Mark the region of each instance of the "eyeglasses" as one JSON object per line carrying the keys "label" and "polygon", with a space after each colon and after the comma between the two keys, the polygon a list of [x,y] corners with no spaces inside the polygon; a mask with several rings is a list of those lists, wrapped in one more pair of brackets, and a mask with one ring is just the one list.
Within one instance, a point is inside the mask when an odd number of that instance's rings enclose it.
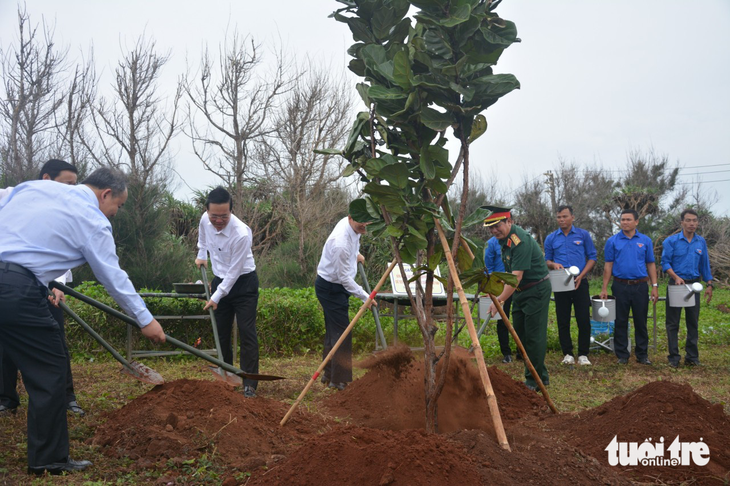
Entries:
{"label": "eyeglasses", "polygon": [[224,222],[229,220],[230,219],[230,215],[214,215],[209,213],[208,215],[210,220],[213,221],[219,221]]}

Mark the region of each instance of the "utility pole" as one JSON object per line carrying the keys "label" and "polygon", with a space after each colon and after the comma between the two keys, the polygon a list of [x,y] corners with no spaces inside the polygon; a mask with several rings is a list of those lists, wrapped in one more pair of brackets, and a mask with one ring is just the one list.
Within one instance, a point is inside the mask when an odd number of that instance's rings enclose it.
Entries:
{"label": "utility pole", "polygon": [[546,183],[548,186],[548,190],[550,194],[551,205],[553,215],[557,212],[556,192],[555,181],[555,177],[552,171],[549,170],[543,174],[546,176]]}

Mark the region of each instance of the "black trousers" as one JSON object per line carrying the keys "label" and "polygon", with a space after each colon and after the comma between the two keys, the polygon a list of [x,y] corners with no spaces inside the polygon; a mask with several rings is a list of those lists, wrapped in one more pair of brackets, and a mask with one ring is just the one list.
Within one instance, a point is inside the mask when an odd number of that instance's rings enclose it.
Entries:
{"label": "black trousers", "polygon": [[[500,346],[500,350],[503,356],[507,356],[512,354],[510,343],[510,334],[503,320],[499,318],[496,328],[498,340]],[[512,301],[512,295],[503,304],[503,309],[507,318],[509,318]],[[520,354],[518,349],[516,354]]]}
{"label": "black trousers", "polygon": [[[349,299],[350,295],[341,284],[331,283],[319,276],[315,282],[315,291],[318,299],[323,308],[325,323],[325,333],[323,355],[323,360],[328,355],[349,324]],[[347,383],[352,382],[352,334],[349,333],[330,361],[323,370],[324,378],[334,383]]]}
{"label": "black trousers", "polygon": [[47,302],[47,289],[38,283],[35,278],[21,273],[0,270],[0,339],[4,353],[16,364],[23,376],[24,384],[29,396],[27,434],[28,466],[39,466],[67,460],[69,451],[69,443],[65,397],[67,358],[63,343],[64,339],[58,324],[50,314]]}
{"label": "black trousers", "polygon": [[[2,352],[0,347],[0,404],[12,409],[19,405],[19,396],[17,392],[17,381],[18,371],[17,367],[7,354]],[[65,404],[76,400],[73,384],[70,356],[65,337],[65,322],[63,310],[53,305],[47,299],[49,311],[59,326],[65,353],[67,357],[66,380],[66,391]]]}
{"label": "black trousers", "polygon": [[[687,333],[685,348],[685,361],[694,362],[699,361],[698,344],[698,325],[700,310],[701,297],[698,293],[695,297],[695,305],[691,307],[685,307],[685,318]],[[668,297],[666,303],[666,328],[668,344],[668,361],[675,364],[679,364],[680,359],[678,338],[678,334],[682,307],[670,307]],[[673,279],[670,279],[669,285],[674,285]]]}
{"label": "black trousers", "polygon": [[[232,328],[235,315],[240,337],[241,354],[240,359],[240,367],[245,373],[258,374],[259,370],[259,350],[256,323],[257,306],[259,294],[259,281],[255,271],[239,277],[228,295],[221,299],[214,313],[216,321],[224,362],[232,365]],[[256,388],[258,381],[245,378],[243,384]],[[222,279],[215,277],[212,282],[212,291],[215,292]]]}
{"label": "black trousers", "polygon": [[570,330],[570,326],[572,311],[574,308],[576,321],[578,328],[578,356],[587,356],[590,348],[590,338],[591,334],[590,313],[591,304],[589,286],[587,281],[582,281],[579,287],[575,290],[563,292],[555,292],[554,294],[557,324],[560,344],[563,355],[573,355],[573,345]]}
{"label": "black trousers", "polygon": [[637,360],[648,358],[648,336],[647,323],[649,296],[648,291],[648,284],[644,282],[636,285],[628,285],[614,280],[612,284],[612,293],[616,300],[616,317],[614,333],[614,352],[619,359],[629,359],[630,353],[628,346],[628,319],[631,312],[632,317],[635,331],[635,355]]}

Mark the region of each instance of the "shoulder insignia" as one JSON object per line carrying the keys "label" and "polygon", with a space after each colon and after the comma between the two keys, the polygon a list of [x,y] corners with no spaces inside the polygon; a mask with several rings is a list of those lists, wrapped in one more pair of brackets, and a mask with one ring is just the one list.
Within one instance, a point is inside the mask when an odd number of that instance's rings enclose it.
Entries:
{"label": "shoulder insignia", "polygon": [[511,239],[508,239],[506,243],[506,245],[509,249],[511,247],[512,241]]}
{"label": "shoulder insignia", "polygon": [[512,234],[510,238],[511,241],[513,242],[515,246],[521,243],[521,241],[517,235],[516,234]]}

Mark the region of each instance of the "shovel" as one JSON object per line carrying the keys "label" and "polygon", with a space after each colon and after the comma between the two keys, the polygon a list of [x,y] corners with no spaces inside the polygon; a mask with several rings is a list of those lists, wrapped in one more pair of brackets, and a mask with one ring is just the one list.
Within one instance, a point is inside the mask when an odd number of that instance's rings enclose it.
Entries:
{"label": "shovel", "polygon": [[[210,367],[211,372],[215,373],[217,378],[219,378],[233,386],[237,387],[242,385],[242,379],[235,375],[230,374],[221,368]],[[222,353],[214,311],[212,307],[208,308],[210,316],[216,348],[217,358],[222,359]],[[201,265],[200,268],[205,291],[206,301],[210,301],[210,289],[205,266]]]}
{"label": "shovel", "polygon": [[[247,373],[233,366],[211,356],[201,351],[166,334],[165,333],[166,341],[175,346],[215,365],[242,378],[246,378],[261,381],[271,381],[285,379],[284,377],[270,375]],[[111,315],[129,324],[139,328],[139,324],[135,320],[120,312],[108,306],[53,280],[50,284],[50,288],[57,288],[66,294],[70,295]]]}
{"label": "shovel", "polygon": [[72,310],[68,306],[65,302],[59,302],[59,307],[75,320],[80,326],[108,351],[112,354],[113,357],[121,363],[123,367],[121,371],[140,381],[155,385],[160,385],[165,383],[163,377],[156,371],[138,362],[134,361],[130,362],[125,359],[108,343],[86,323]]}

